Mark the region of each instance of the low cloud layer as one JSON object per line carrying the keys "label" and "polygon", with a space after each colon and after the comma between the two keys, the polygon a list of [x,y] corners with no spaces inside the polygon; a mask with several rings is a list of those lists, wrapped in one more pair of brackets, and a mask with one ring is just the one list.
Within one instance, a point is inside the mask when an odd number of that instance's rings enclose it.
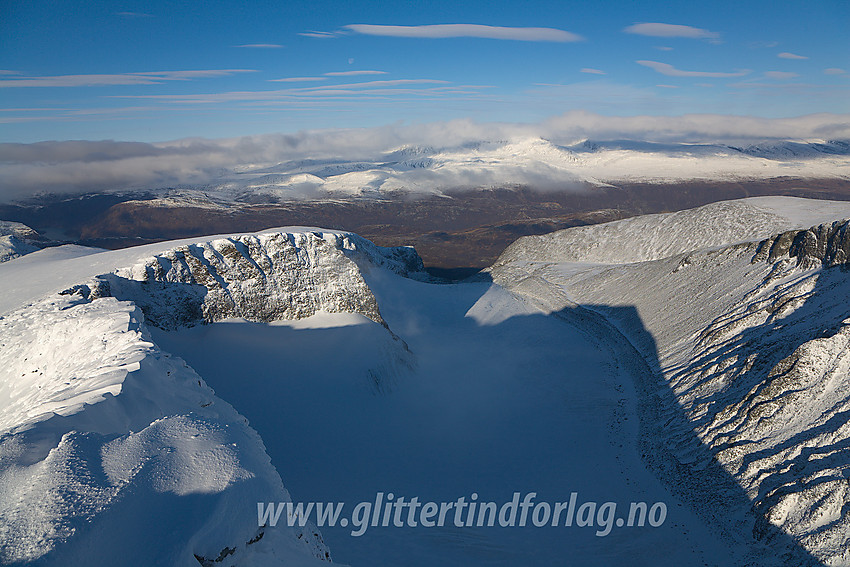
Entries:
{"label": "low cloud layer", "polygon": [[0,144],[0,201],[6,202],[23,199],[41,193],[114,191],[215,183],[233,174],[234,170],[247,164],[272,166],[279,163],[307,159],[335,159],[346,160],[373,159],[389,151],[405,146],[455,147],[472,142],[539,137],[561,144],[572,144],[584,139],[603,140],[632,140],[658,142],[708,142],[741,143],[789,139],[850,139],[850,115],[820,114],[791,118],[775,119],[722,115],[688,115],[673,117],[644,116],[616,117],[576,111],[533,124],[507,123],[479,123],[468,120],[412,125],[392,125],[378,128],[316,131],[213,140],[189,139],[159,143],[100,141],[43,142],[31,144]]}

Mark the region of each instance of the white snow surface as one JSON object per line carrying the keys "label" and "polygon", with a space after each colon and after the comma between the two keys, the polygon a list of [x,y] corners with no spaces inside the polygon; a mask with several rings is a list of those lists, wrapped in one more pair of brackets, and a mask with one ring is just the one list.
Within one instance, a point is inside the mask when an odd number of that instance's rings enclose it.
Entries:
{"label": "white snow surface", "polygon": [[[356,565],[506,565],[597,564],[850,565],[850,492],[847,487],[850,322],[848,273],[836,265],[847,260],[848,236],[846,203],[762,197],[603,225],[596,232],[562,231],[543,246],[527,237],[514,244],[489,272],[494,281],[444,285],[426,283],[409,249],[383,249],[348,233],[302,227],[165,243],[112,252],[70,247],[42,250],[0,265],[0,426],[0,563],[52,565],[310,565],[329,557]],[[574,490],[583,501],[666,502],[668,519],[660,528],[618,529],[600,538],[593,528],[373,528],[356,539],[344,527],[258,528],[256,503],[290,501],[281,477],[299,501],[345,502],[349,508],[381,491],[446,502],[477,492],[483,500],[508,501],[514,491],[538,491],[538,500],[565,501]],[[825,229],[772,235],[826,221]]]}
{"label": "white snow surface", "polygon": [[2,366],[0,436],[0,562],[5,564],[34,563],[41,565],[199,565],[194,555],[213,560],[226,549],[232,549],[231,563],[241,565],[313,564],[326,550],[311,530],[278,530],[249,545],[263,531],[256,525],[256,500],[268,498],[286,502],[289,498],[256,433],[230,405],[215,396],[198,375],[181,360],[159,350],[149,338],[140,310],[131,303],[105,297],[89,303],[78,297],[58,295],[0,319],[0,362]]}

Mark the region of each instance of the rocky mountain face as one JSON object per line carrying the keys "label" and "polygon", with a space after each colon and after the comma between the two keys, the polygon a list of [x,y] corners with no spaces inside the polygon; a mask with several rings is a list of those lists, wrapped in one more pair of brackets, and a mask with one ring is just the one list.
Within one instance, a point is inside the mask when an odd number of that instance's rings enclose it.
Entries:
{"label": "rocky mountain face", "polygon": [[320,311],[331,313],[359,313],[384,326],[376,299],[363,279],[360,266],[379,266],[406,275],[425,275],[422,261],[411,248],[380,249],[362,238],[350,234],[306,232],[289,234],[277,233],[244,236],[179,247],[155,256],[141,263],[96,278],[93,282],[76,286],[62,293],[80,295],[85,298],[113,297],[131,301],[140,306],[149,324],[165,329],[236,317],[259,322],[299,319],[311,316]]}
{"label": "rocky mountain face", "polygon": [[827,565],[850,564],[850,514],[847,507],[850,500],[847,465],[850,454],[850,389],[850,307],[845,303],[850,284],[847,272],[850,221],[839,221],[803,230],[787,232],[760,242],[751,261],[771,267],[763,282],[700,332],[693,347],[693,363],[671,373],[671,383],[688,410],[700,440],[712,449],[718,461],[740,481],[752,499],[756,522],[752,531],[758,538],[767,535],[767,525],[779,526]]}

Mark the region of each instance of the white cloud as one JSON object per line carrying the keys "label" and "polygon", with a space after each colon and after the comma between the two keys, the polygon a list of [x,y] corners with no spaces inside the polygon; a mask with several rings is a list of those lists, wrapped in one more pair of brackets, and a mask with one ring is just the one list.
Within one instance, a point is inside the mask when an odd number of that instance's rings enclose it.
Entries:
{"label": "white cloud", "polygon": [[824,73],[828,75],[839,75],[844,74],[848,72],[843,69],[839,68],[826,68],[828,69],[824,69]]}
{"label": "white cloud", "polygon": [[327,89],[350,88],[369,88],[404,85],[419,84],[450,84],[449,81],[433,79],[395,79],[393,80],[367,81],[356,83],[339,84],[333,85],[313,87],[305,87],[301,90],[306,90],[315,91]]}
{"label": "white cloud", "polygon": [[598,69],[590,68],[582,68],[579,72],[590,74],[594,74],[603,75],[607,74],[606,72]]}
{"label": "white cloud", "polygon": [[657,84],[656,87],[670,89],[677,89],[681,87],[673,85],[665,84]]}
{"label": "white cloud", "polygon": [[326,81],[328,77],[287,77],[289,78],[270,79],[269,82],[307,82]]}
{"label": "white cloud", "polygon": [[92,86],[121,85],[145,85],[160,84],[166,81],[185,80],[226,76],[238,73],[256,72],[248,69],[226,69],[222,70],[197,70],[148,72],[112,74],[68,75],[53,76],[25,77],[10,79],[0,79],[0,88],[21,87],[69,87]]}
{"label": "white cloud", "polygon": [[359,70],[357,71],[352,71],[332,72],[324,73],[325,76],[349,76],[372,75],[382,75],[388,73],[384,71],[370,70]]}
{"label": "white cloud", "polygon": [[[347,100],[372,96],[406,95],[417,96],[457,94],[476,94],[476,90],[487,87],[469,85],[453,87],[449,81],[434,79],[395,79],[385,80],[297,87],[277,90],[249,91],[235,91],[216,93],[160,95],[113,95],[108,98],[129,99],[144,99],[186,104],[276,101],[302,102],[336,97]],[[306,77],[294,79],[312,79]],[[292,82],[277,80],[279,82]]]}
{"label": "white cloud", "polygon": [[748,43],[748,46],[753,49],[773,48],[778,46],[780,42],[774,41],[754,41]]}
{"label": "white cloud", "polygon": [[785,59],[800,60],[804,60],[809,59],[809,57],[803,56],[788,52],[782,52],[777,55],[777,57]]}
{"label": "white cloud", "polygon": [[833,139],[850,138],[850,114],[822,114],[776,119],[714,114],[671,116],[607,116],[580,111],[575,111],[536,123],[479,123],[469,120],[342,130],[303,131],[298,133],[255,136],[219,140],[189,139],[155,144],[105,141],[44,142],[32,144],[0,144],[0,201],[24,198],[39,192],[82,191],[164,187],[182,183],[196,184],[212,182],[224,171],[243,164],[275,164],[290,160],[309,159],[371,159],[389,150],[410,144],[437,147],[454,147],[468,142],[486,140],[506,140],[518,137],[539,136],[557,143],[569,144],[588,138],[598,140],[633,140],[657,142],[714,142],[737,143],[783,139]]}
{"label": "white cloud", "polygon": [[573,111],[544,122],[549,137],[590,138],[603,140],[624,139],[663,142],[724,142],[731,143],[744,141],[821,138],[850,138],[850,114],[815,114],[791,118],[763,118],[747,116],[712,114],[692,114],[677,116],[634,116],[628,117],[606,116],[580,111]]}
{"label": "white cloud", "polygon": [[791,72],[775,71],[768,71],[764,73],[765,77],[776,79],[789,79],[794,78],[800,76],[796,73]]}
{"label": "white cloud", "polygon": [[655,49],[662,51],[672,51],[673,49],[672,47],[666,46],[655,46]]}
{"label": "white cloud", "polygon": [[255,70],[237,69],[226,69],[222,70],[196,70],[176,71],[146,72],[132,73],[132,75],[149,76],[163,80],[186,80],[200,78],[208,78],[224,76],[228,76],[233,74],[251,72],[256,72]]}
{"label": "white cloud", "polygon": [[659,62],[644,60],[638,60],[636,63],[650,68],[661,74],[668,76],[681,77],[705,77],[722,78],[739,77],[749,74],[750,70],[740,70],[731,73],[725,72],[686,71],[677,69],[673,66],[669,64]]}
{"label": "white cloud", "polygon": [[154,17],[152,14],[139,12],[125,11],[115,13],[115,15],[122,17],[133,18],[149,18]]}
{"label": "white cloud", "polygon": [[312,30],[307,32],[300,32],[298,35],[315,38],[325,39],[337,37],[339,34],[333,32],[313,31]]}
{"label": "white cloud", "polygon": [[472,24],[448,24],[409,26],[379,25],[363,24],[351,24],[342,27],[347,30],[355,33],[367,35],[416,38],[452,38],[467,37],[525,41],[560,42],[573,42],[583,40],[581,36],[567,31],[551,28],[523,27],[502,27]]}
{"label": "white cloud", "polygon": [[720,37],[719,33],[699,28],[684,25],[680,25],[660,23],[638,23],[624,28],[623,32],[634,34],[655,37],[676,37],[702,39],[717,39]]}
{"label": "white cloud", "polygon": [[262,43],[258,44],[247,44],[234,46],[240,48],[249,48],[270,49],[276,49],[285,47],[279,44],[269,44]]}

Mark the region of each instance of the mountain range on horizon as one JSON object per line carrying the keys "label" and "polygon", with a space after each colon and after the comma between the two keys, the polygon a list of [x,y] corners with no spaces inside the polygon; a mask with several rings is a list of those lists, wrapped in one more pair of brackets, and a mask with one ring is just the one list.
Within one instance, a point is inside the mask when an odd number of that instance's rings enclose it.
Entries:
{"label": "mountain range on horizon", "polygon": [[49,142],[33,144],[3,144],[0,148],[0,174],[6,179],[6,203],[54,193],[85,194],[96,192],[142,192],[161,196],[198,197],[220,203],[252,203],[361,198],[376,199],[437,195],[453,191],[522,187],[551,192],[579,192],[591,187],[622,183],[676,183],[698,181],[729,182],[781,178],[850,179],[850,140],[756,141],[747,144],[646,142],[638,140],[584,140],[561,144],[536,136],[515,136],[497,141],[475,140],[447,146],[406,145],[384,149],[349,149],[343,154],[313,157],[300,151],[241,151],[228,158],[225,147],[212,140],[206,143],[159,147],[143,144],[96,142]]}

